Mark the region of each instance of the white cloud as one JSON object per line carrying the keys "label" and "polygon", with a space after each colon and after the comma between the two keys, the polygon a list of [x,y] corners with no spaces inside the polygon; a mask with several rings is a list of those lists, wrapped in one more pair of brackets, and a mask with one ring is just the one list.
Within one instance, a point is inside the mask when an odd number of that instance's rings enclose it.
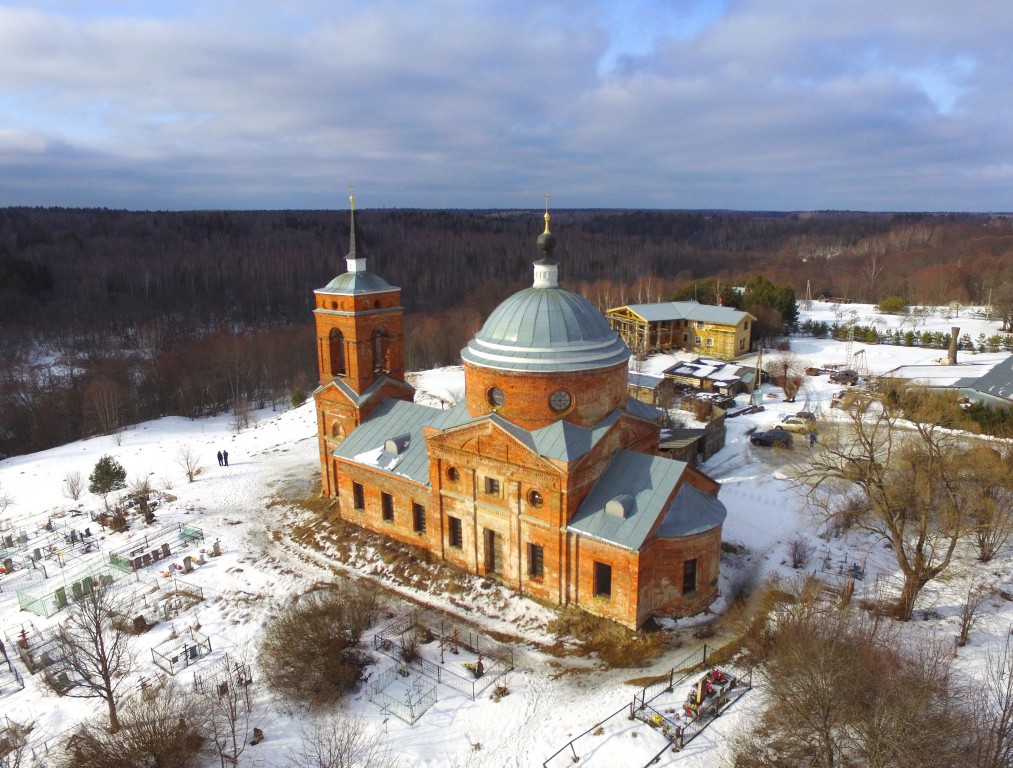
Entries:
{"label": "white cloud", "polygon": [[[264,2],[151,3],[44,1],[0,8],[0,204],[66,204],[141,207],[331,207],[350,177],[358,182],[365,205],[534,207],[549,187],[560,205],[767,208],[1013,209],[1009,178],[987,170],[1003,166],[1013,149],[1008,129],[1013,101],[1006,62],[1013,16],[991,1],[960,8],[944,2],[842,3],[826,0],[640,1],[617,16],[611,3],[406,2],[269,4]],[[31,136],[32,153],[17,149]]]}

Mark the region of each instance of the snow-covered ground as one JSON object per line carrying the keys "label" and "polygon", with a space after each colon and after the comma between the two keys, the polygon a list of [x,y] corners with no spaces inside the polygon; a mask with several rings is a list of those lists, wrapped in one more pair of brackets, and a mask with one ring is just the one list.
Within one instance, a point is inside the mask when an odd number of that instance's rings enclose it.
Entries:
{"label": "snow-covered ground", "polygon": [[[197,422],[173,417],[131,427],[117,437],[102,437],[0,462],[0,491],[13,501],[0,522],[0,537],[28,535],[28,550],[41,547],[51,576],[97,556],[98,552],[79,554],[65,537],[89,527],[98,551],[142,546],[151,530],[181,524],[202,529],[205,539],[186,547],[174,540],[171,557],[143,569],[148,582],[165,581],[187,554],[205,563],[182,578],[203,588],[205,601],[135,638],[141,661],[138,676],[156,676],[151,649],[196,626],[210,638],[212,653],[176,676],[183,684],[226,652],[251,660],[270,609],[336,573],[318,551],[301,551],[286,534],[311,514],[288,501],[310,497],[319,479],[313,403],[283,413],[257,412],[254,425],[236,434],[227,415]],[[388,715],[367,699],[365,688],[349,698],[347,708],[392,742],[411,766],[538,766],[584,731],[592,730],[575,745],[584,766],[642,765],[665,747],[656,731],[621,715],[596,732],[598,722],[628,705],[637,689],[624,681],[667,672],[676,660],[694,650],[693,639],[646,668],[609,670],[586,660],[551,657],[526,641],[550,642],[544,627],[551,611],[499,588],[480,589],[477,580],[450,604],[420,588],[409,595],[422,605],[438,605],[476,624],[516,638],[515,669],[503,679],[510,693],[497,702],[490,698],[491,687],[475,701],[440,685],[436,704],[412,727]],[[834,386],[825,375],[808,379],[795,404],[783,403],[776,389],[765,387],[764,411],[727,420],[726,447],[701,468],[723,484],[719,495],[729,510],[724,537],[747,551],[723,568],[723,587],[744,567],[759,576],[776,570],[789,574],[787,542],[800,532],[813,537],[820,559],[834,567],[857,560],[867,567],[866,584],[894,575],[890,555],[877,542],[857,536],[828,543],[817,539],[818,527],[783,474],[784,463],[803,459],[808,447],[801,438],[789,452],[753,447],[747,435],[802,409],[828,414]],[[154,487],[176,498],[157,509],[157,522],[148,528],[136,522],[126,534],[108,534],[75,510],[99,511],[103,502],[86,491],[78,504],[63,496],[63,479],[74,470],[87,479],[100,456],[113,455],[127,470],[128,482],[146,475]],[[938,366],[945,350],[854,344],[848,361],[845,342],[796,338],[791,347],[808,365],[860,367],[872,375],[911,365],[920,378],[952,377],[956,371]],[[53,742],[76,723],[98,712],[95,700],[56,696],[15,660],[27,686],[21,691],[0,675],[0,711],[14,719],[38,721],[32,742]],[[1013,556],[1007,549],[988,568],[976,564],[970,551],[961,552],[950,579],[931,584],[922,598],[914,631],[951,635],[972,574],[996,586],[1011,580]],[[284,766],[310,716],[299,707],[271,697],[254,671],[256,708],[252,724],[265,730],[266,741],[245,751],[240,766]],[[666,751],[660,765],[726,766],[730,752],[725,737],[749,720],[759,697],[751,693],[677,756]],[[970,644],[959,651],[958,666],[971,674],[982,667],[988,648],[1005,641],[1013,615],[1007,602],[995,602],[972,633]],[[413,375],[420,400],[439,405],[463,396],[463,373],[459,367]],[[6,644],[25,626],[44,630],[57,621],[19,610],[16,593],[0,580],[0,627]],[[996,332],[998,323],[966,317],[932,316],[922,329],[947,331],[954,324],[973,337]],[[177,460],[183,445],[200,455],[204,471],[189,484]],[[960,353],[961,376],[1007,356]],[[803,316],[833,322],[834,306],[816,302]],[[647,360],[643,373],[658,373],[676,360],[670,355]],[[860,324],[878,317],[871,306],[852,305]],[[382,656],[369,673],[372,680],[394,663]],[[386,621],[411,609],[411,603],[394,602]],[[221,449],[229,452],[229,467],[219,467],[215,455]],[[570,749],[549,765],[573,764]],[[882,317],[880,327],[897,327],[899,318]],[[678,627],[692,626],[698,618],[672,623]],[[223,554],[210,556],[216,541]],[[461,658],[446,662],[464,668]]]}

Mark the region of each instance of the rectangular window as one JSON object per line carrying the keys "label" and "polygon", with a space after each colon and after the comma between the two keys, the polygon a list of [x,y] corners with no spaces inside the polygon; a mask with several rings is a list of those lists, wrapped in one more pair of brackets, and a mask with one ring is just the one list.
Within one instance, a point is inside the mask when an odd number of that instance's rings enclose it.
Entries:
{"label": "rectangular window", "polygon": [[452,516],[448,516],[448,524],[449,546],[459,549],[463,547],[463,540],[462,523],[461,519]]}
{"label": "rectangular window", "polygon": [[709,347],[713,347],[714,343],[714,342],[713,338],[707,338],[706,342],[706,346]]}
{"label": "rectangular window", "polygon": [[493,530],[485,529],[484,534],[485,557],[486,573],[501,573],[503,564],[502,543],[502,536]]}
{"label": "rectangular window", "polygon": [[414,502],[412,507],[413,517],[413,529],[416,533],[423,534],[426,532],[426,511],[424,506]]}
{"label": "rectangular window", "polygon": [[392,495],[385,492],[381,494],[382,506],[382,519],[386,522],[394,522],[394,504]]}
{"label": "rectangular window", "polygon": [[697,559],[684,561],[683,588],[683,594],[690,594],[696,591]]}
{"label": "rectangular window", "polygon": [[530,578],[534,580],[541,580],[544,576],[544,551],[541,545],[528,543],[528,573]]}
{"label": "rectangular window", "polygon": [[498,496],[500,493],[500,482],[497,478],[485,477],[485,493],[489,495],[494,495]]}
{"label": "rectangular window", "polygon": [[365,507],[364,502],[364,490],[362,484],[353,482],[353,505],[355,510],[363,511]]}
{"label": "rectangular window", "polygon": [[700,336],[696,336],[695,339],[695,341],[696,345],[700,345],[702,342],[702,340]]}
{"label": "rectangular window", "polygon": [[612,593],[612,567],[613,566],[595,561],[594,564],[594,596],[599,597],[610,598]]}

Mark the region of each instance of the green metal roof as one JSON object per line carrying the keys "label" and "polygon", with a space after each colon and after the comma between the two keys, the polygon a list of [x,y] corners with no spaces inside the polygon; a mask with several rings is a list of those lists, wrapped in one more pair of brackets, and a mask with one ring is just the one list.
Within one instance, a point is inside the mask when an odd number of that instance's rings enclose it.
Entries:
{"label": "green metal roof", "polygon": [[[368,418],[348,435],[335,449],[333,455],[395,474],[425,485],[429,485],[429,463],[423,431],[428,426],[440,428],[452,412],[414,403],[389,398],[384,400]],[[387,440],[395,440],[402,449],[398,452],[388,451]]]}
{"label": "green metal roof", "polygon": [[630,350],[611,328],[598,310],[583,297],[557,287],[532,287],[514,294],[496,308],[478,333],[461,352],[462,358],[469,363],[498,370],[547,372],[585,370],[603,368],[626,362],[630,356]]}
{"label": "green metal roof", "polygon": [[[633,551],[640,551],[660,516],[666,511],[670,499],[687,465],[683,462],[626,450],[618,450],[595,484],[568,526],[568,530],[609,542]],[[632,497],[632,504],[628,505],[626,515],[620,518],[605,509],[608,502],[622,496]]]}
{"label": "green metal roof", "polygon": [[364,271],[350,271],[337,276],[324,287],[315,291],[317,293],[323,293],[337,295],[355,295],[390,291],[397,289],[375,274]]}
{"label": "green metal roof", "polygon": [[655,533],[655,537],[670,538],[688,536],[705,532],[723,524],[728,512],[724,505],[717,497],[700,490],[685,482],[680,488],[661,525]]}
{"label": "green metal roof", "polygon": [[726,325],[736,325],[745,317],[752,317],[749,313],[728,307],[702,304],[695,301],[681,301],[626,305],[628,309],[649,322],[661,322],[675,320],[683,320],[705,322]]}

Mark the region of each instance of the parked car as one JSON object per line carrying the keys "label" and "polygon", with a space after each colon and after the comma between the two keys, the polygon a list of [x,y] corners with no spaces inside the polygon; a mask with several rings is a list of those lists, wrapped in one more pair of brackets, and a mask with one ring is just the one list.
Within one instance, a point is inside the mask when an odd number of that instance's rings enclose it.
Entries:
{"label": "parked car", "polygon": [[809,420],[793,416],[788,416],[774,428],[781,430],[808,435],[810,431],[815,431],[815,420]]}
{"label": "parked car", "polygon": [[852,369],[842,369],[832,373],[829,378],[830,381],[836,383],[841,383],[849,385],[853,385],[857,384],[859,377],[858,372]]}
{"label": "parked car", "polygon": [[786,430],[779,428],[775,428],[764,431],[756,432],[751,435],[750,440],[753,445],[771,447],[790,448],[792,445],[792,435]]}
{"label": "parked car", "polygon": [[795,414],[796,417],[810,421],[816,421],[816,416],[814,412],[802,410]]}

